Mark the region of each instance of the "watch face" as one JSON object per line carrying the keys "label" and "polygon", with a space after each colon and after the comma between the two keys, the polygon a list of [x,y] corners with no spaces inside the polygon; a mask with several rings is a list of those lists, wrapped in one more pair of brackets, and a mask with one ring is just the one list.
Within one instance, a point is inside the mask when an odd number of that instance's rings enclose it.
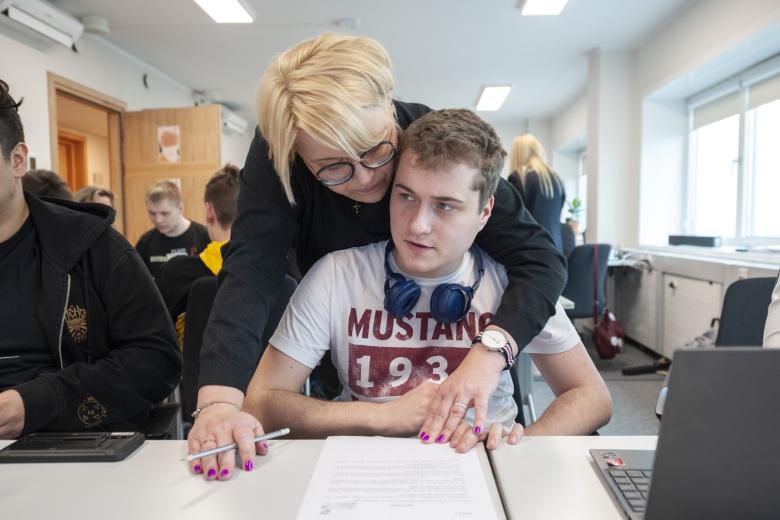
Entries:
{"label": "watch face", "polygon": [[482,343],[487,349],[492,350],[498,350],[502,349],[506,342],[504,335],[497,331],[491,330],[483,332],[482,337]]}

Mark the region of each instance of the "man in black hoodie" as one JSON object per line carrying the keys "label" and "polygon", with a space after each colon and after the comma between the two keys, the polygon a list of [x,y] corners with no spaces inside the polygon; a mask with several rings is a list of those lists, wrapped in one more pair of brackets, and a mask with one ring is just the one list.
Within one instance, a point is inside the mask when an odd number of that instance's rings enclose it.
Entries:
{"label": "man in black hoodie", "polygon": [[169,394],[178,382],[181,364],[172,324],[152,279],[133,247],[111,227],[115,213],[109,206],[40,199],[23,191],[21,180],[28,168],[27,153],[17,102],[9,95],[7,84],[0,79],[0,439],[37,431],[122,430],[137,429],[149,415],[150,408]]}

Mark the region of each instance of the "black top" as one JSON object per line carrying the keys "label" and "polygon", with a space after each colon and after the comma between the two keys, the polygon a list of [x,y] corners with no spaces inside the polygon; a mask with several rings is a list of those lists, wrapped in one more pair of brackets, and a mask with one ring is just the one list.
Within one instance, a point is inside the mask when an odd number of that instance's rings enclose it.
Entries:
{"label": "black top", "polygon": [[[237,217],[232,228],[231,241],[224,250],[225,262],[219,276],[220,286],[204,337],[201,359],[199,385],[226,385],[245,391],[258,362],[262,350],[261,335],[287,269],[286,252],[295,243],[299,266],[304,273],[321,257],[333,251],[390,239],[389,212],[389,192],[379,203],[362,205],[357,215],[353,207],[354,202],[320,184],[298,156],[291,166],[291,181],[296,202],[293,207],[289,204],[269,156],[268,145],[257,131],[241,174]],[[492,217],[476,239],[477,244],[508,269],[509,285],[494,318],[495,323],[510,332],[521,348],[540,332],[552,314],[566,278],[565,262],[544,230],[536,224],[523,206],[519,194],[503,180],[499,183]],[[427,106],[395,101],[398,124],[403,128],[430,110]]]}
{"label": "black top", "polygon": [[158,278],[162,265],[173,257],[180,256],[194,256],[200,253],[210,242],[207,229],[204,225],[191,221],[190,227],[183,233],[175,237],[170,237],[160,233],[155,227],[142,235],[136,244],[136,248],[155,279]]}
{"label": "black top", "polygon": [[196,256],[179,256],[172,259],[162,266],[157,282],[164,301],[172,320],[176,322],[177,317],[185,312],[188,295],[192,283],[199,278],[207,276],[213,276],[213,274],[200,258]]}
{"label": "black top", "polygon": [[0,392],[4,389],[34,378],[44,372],[57,370],[57,363],[47,344],[41,327],[34,313],[37,304],[40,287],[40,258],[37,245],[37,235],[32,220],[28,218],[18,232],[6,241],[0,244],[0,293],[5,304],[0,313]]}
{"label": "black top", "polygon": [[526,207],[535,219],[551,236],[559,252],[563,253],[563,245],[561,235],[560,221],[561,213],[566,196],[563,184],[557,174],[551,172],[553,179],[553,194],[549,198],[543,193],[538,173],[534,171],[529,171],[526,176],[524,186],[520,181],[519,174],[515,171],[509,176],[508,180],[517,190],[521,195]]}
{"label": "black top", "polygon": [[35,317],[42,330],[47,348],[56,361],[56,370],[42,373],[15,386],[24,401],[25,415],[24,433],[39,431],[75,431],[89,429],[124,431],[138,430],[153,405],[169,395],[179,381],[181,361],[174,330],[151,276],[133,247],[112,226],[114,210],[102,204],[82,204],[51,199],[41,200],[25,192],[39,247],[40,267],[36,306],[23,310]]}

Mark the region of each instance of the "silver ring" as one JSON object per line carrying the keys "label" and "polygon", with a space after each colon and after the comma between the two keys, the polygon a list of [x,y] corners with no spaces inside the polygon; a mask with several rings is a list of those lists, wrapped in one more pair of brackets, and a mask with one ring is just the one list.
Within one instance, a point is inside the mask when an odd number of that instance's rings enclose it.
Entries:
{"label": "silver ring", "polygon": [[460,402],[455,402],[452,406],[453,408],[457,407],[462,408],[465,412],[468,408],[469,407],[465,404]]}

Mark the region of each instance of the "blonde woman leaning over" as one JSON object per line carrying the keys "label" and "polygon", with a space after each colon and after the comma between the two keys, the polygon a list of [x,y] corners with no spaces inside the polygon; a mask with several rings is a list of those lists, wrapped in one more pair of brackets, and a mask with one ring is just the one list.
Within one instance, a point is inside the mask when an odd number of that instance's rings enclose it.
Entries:
{"label": "blonde woman leaning over", "polygon": [[531,134],[525,134],[515,138],[512,143],[510,155],[510,168],[512,172],[508,179],[521,195],[526,206],[537,222],[549,232],[558,250],[563,252],[560,224],[561,211],[566,197],[563,183],[560,178],[547,164],[545,151],[539,141]]}
{"label": "blonde woman leaning over", "polygon": [[[256,101],[259,125],[241,174],[237,216],[229,243],[225,248],[219,289],[205,334],[201,351],[197,416],[187,442],[192,453],[236,442],[244,471],[252,468],[255,453],[266,454],[266,445],[253,446],[252,437],[263,431],[260,423],[238,413],[261,353],[260,338],[287,269],[286,255],[291,246],[296,249],[298,266],[304,274],[318,259],[333,251],[389,239],[389,188],[393,177],[399,133],[430,109],[423,105],[393,100],[394,80],[386,50],[373,38],[327,33],[298,44],[279,55],[263,74]],[[564,284],[565,264],[547,235],[530,217],[516,191],[502,181],[497,188],[492,216],[475,242],[508,270],[508,287],[490,325],[516,353],[538,335],[555,311],[555,304]],[[456,402],[475,408],[475,429],[484,429],[488,399],[498,384],[503,365],[497,352],[486,350],[479,342],[441,386],[421,427],[434,438],[451,423],[458,424],[466,412]],[[230,479],[236,466],[234,451],[193,461],[190,469],[210,479]],[[422,225],[413,239],[422,254],[436,251]],[[437,207],[421,206],[445,219],[451,204],[439,203]]]}

